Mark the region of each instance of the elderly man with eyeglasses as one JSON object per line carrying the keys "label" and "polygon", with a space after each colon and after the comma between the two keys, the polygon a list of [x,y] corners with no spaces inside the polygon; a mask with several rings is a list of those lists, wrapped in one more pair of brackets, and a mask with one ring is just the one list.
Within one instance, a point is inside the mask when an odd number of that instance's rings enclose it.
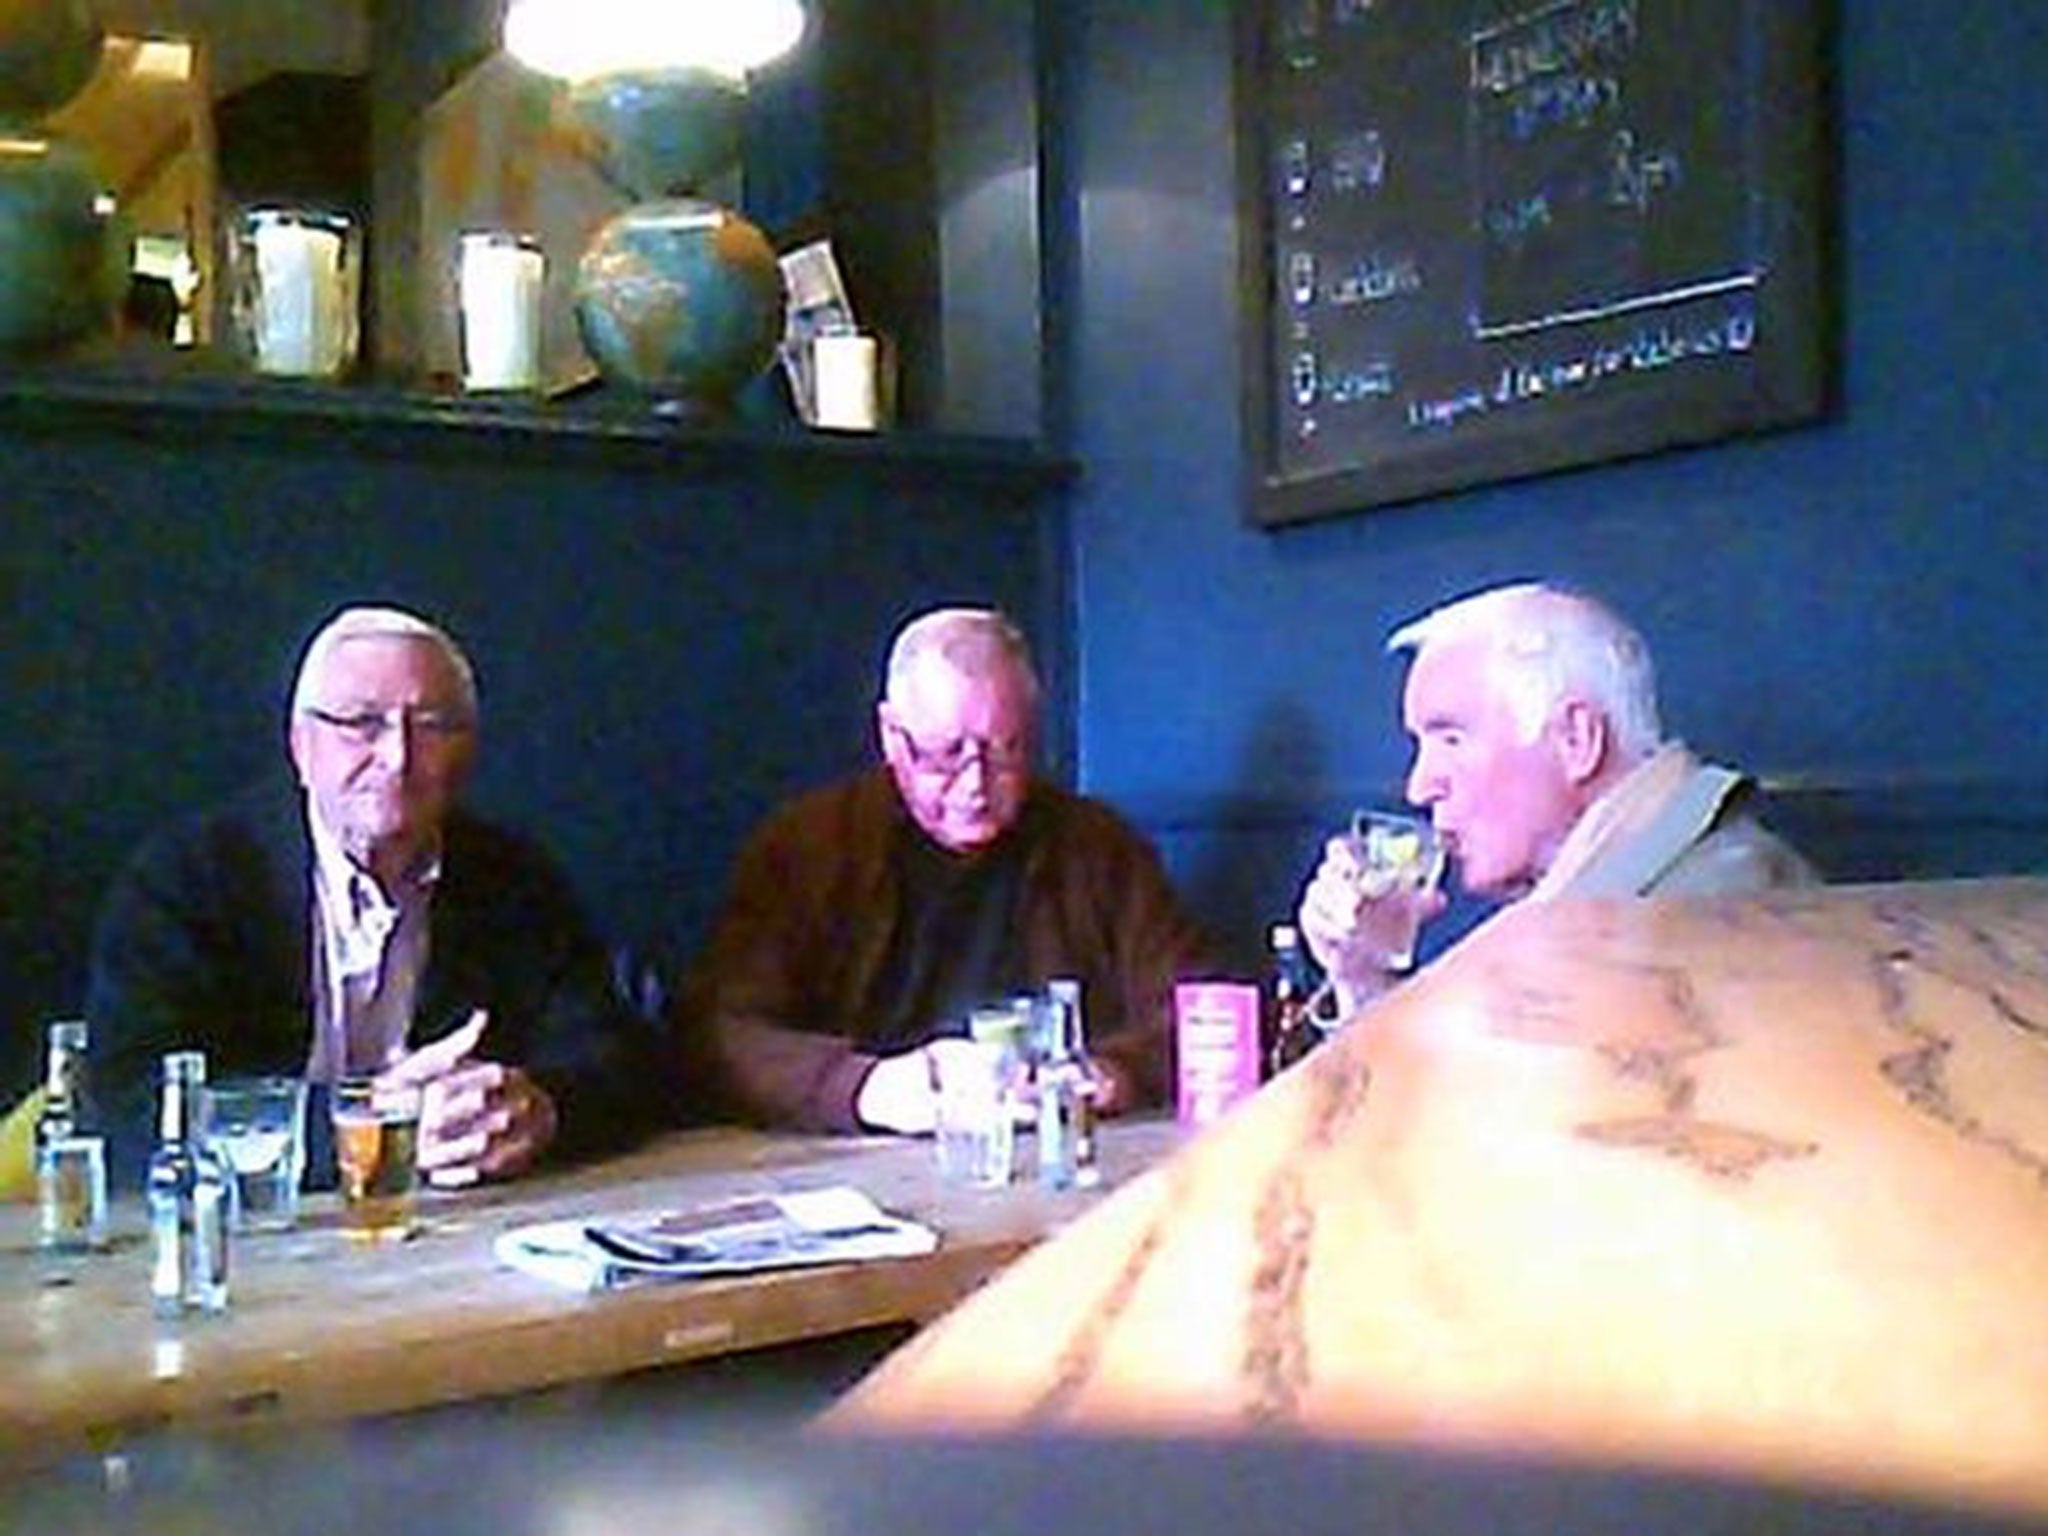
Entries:
{"label": "elderly man with eyeglasses", "polygon": [[1109,1114],[1162,1096],[1173,981],[1201,968],[1205,947],[1147,841],[1107,807],[1036,778],[1030,769],[1040,691],[1025,641],[1008,619],[993,610],[946,608],[915,618],[894,639],[876,719],[882,765],[860,777],[811,792],[771,815],[739,855],[721,918],[685,998],[685,1027],[708,1047],[730,1107],[758,1121],[813,1129],[924,1132],[932,1127],[931,1058],[951,1048],[973,1006],[1040,989],[1054,975],[1080,978],[1091,1047],[1101,1075],[1098,1106]]}
{"label": "elderly man with eyeglasses", "polygon": [[[301,1074],[317,1087],[359,1074],[425,1086],[417,1159],[423,1174],[444,1186],[519,1173],[547,1151],[601,1148],[628,1140],[660,1115],[649,1093],[653,1046],[612,992],[607,958],[556,866],[534,844],[467,814],[456,803],[477,756],[478,696],[470,661],[443,630],[401,609],[358,607],[341,611],[308,643],[291,699],[287,737],[298,790],[282,780],[152,838],[109,891],[94,938],[87,1000],[98,1083],[110,1109],[118,1167],[130,1172],[146,1149],[156,1065],[167,1050],[203,1049],[212,1074]],[[317,1140],[326,1117],[308,1116]]]}

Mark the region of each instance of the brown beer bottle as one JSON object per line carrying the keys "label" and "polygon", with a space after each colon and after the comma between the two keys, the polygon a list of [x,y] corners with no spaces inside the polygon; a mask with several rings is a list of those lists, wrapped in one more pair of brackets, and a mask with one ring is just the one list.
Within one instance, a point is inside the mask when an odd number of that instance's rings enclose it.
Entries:
{"label": "brown beer bottle", "polygon": [[1306,963],[1295,926],[1277,923],[1270,930],[1268,975],[1265,989],[1263,1034],[1266,1045],[1266,1079],[1270,1079],[1305,1056],[1322,1040],[1313,1020]]}

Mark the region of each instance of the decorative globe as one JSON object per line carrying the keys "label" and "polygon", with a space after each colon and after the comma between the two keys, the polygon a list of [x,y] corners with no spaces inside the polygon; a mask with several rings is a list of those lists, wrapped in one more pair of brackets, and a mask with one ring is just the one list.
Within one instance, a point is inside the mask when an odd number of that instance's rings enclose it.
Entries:
{"label": "decorative globe", "polygon": [[118,236],[116,217],[89,155],[61,139],[0,139],[0,350],[16,354],[51,350],[110,330],[126,283],[126,241]]}
{"label": "decorative globe", "polygon": [[785,295],[776,255],[757,226],[718,205],[687,198],[637,204],[601,226],[580,261],[575,288],[575,309],[583,342],[608,379],[693,402],[714,412],[728,407],[733,396],[768,363],[783,332]]}
{"label": "decorative globe", "polygon": [[31,125],[67,102],[85,85],[98,67],[102,49],[102,29],[89,0],[0,0],[0,121]]}
{"label": "decorative globe", "polygon": [[746,96],[741,83],[703,69],[650,69],[606,74],[575,82],[567,98],[568,114],[584,152],[609,180],[636,199],[675,197],[698,191],[706,181],[739,163]]}

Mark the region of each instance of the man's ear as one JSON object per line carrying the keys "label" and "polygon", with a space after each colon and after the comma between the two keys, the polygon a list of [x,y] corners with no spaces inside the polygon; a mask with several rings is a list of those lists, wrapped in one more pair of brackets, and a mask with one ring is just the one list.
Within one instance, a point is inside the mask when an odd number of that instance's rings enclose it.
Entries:
{"label": "man's ear", "polygon": [[1560,765],[1568,782],[1578,786],[1590,783],[1599,777],[1606,765],[1610,751],[1610,726],[1604,711],[1583,699],[1567,699],[1553,715],[1551,730]]}
{"label": "man's ear", "polygon": [[307,782],[306,762],[307,748],[305,739],[310,728],[303,716],[294,713],[288,725],[286,736],[289,757],[292,763],[297,781],[304,788]]}
{"label": "man's ear", "polygon": [[893,762],[895,746],[891,736],[891,727],[895,722],[888,700],[885,698],[877,702],[875,710],[876,735],[878,755],[885,761]]}

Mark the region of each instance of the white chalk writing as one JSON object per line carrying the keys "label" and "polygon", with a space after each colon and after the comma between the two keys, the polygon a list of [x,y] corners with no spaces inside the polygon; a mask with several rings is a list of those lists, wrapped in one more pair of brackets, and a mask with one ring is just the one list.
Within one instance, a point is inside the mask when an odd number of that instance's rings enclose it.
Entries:
{"label": "white chalk writing", "polygon": [[1596,72],[1631,52],[1639,37],[1638,0],[1567,0],[1561,4],[1474,35],[1471,62],[1471,89],[1481,94],[1502,96],[1519,90],[1532,81],[1573,71]]}
{"label": "white chalk writing", "polygon": [[1341,192],[1375,191],[1384,183],[1387,170],[1387,151],[1383,135],[1376,129],[1366,129],[1344,135],[1334,142],[1331,154],[1331,181],[1333,190]]}
{"label": "white chalk writing", "polygon": [[1329,285],[1325,297],[1333,307],[1347,307],[1381,302],[1391,298],[1420,291],[1424,284],[1421,269],[1414,257],[1407,255],[1383,255],[1375,253],[1357,261],[1339,278]]}
{"label": "white chalk writing", "polygon": [[1643,325],[1619,339],[1597,341],[1578,351],[1544,357],[1503,360],[1490,380],[1465,386],[1430,398],[1411,399],[1407,407],[1408,425],[1415,430],[1449,428],[1460,419],[1598,385],[1607,380],[1653,372],[1685,362],[1748,353],[1757,345],[1755,309],[1745,301],[1722,313],[1692,322],[1663,321]]}

